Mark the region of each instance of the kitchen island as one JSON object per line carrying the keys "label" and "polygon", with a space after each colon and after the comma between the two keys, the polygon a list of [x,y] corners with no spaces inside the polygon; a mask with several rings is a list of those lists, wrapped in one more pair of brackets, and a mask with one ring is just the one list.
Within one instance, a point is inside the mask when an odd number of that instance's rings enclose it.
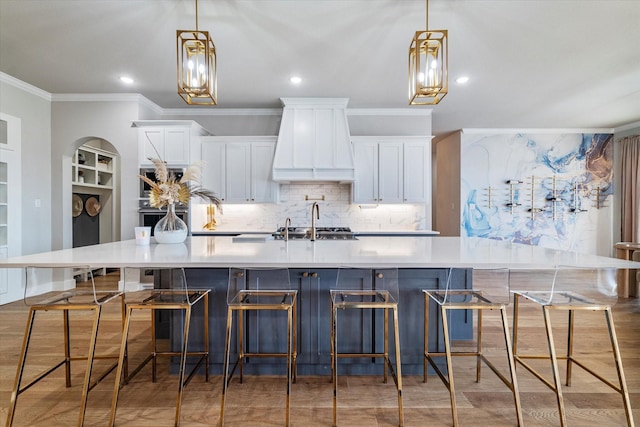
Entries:
{"label": "kitchen island", "polygon": [[[0,261],[0,267],[49,267],[54,268],[88,266],[95,268],[185,268],[190,288],[211,288],[210,317],[211,364],[214,372],[221,371],[226,317],[226,294],[229,267],[253,269],[282,267],[290,269],[291,285],[299,291],[298,318],[298,368],[300,374],[328,374],[330,361],[329,330],[329,290],[335,283],[337,268],[344,267],[358,268],[363,280],[373,280],[376,269],[399,267],[400,299],[400,337],[404,373],[417,375],[422,370],[423,300],[421,289],[443,287],[450,267],[456,269],[455,283],[458,288],[472,288],[470,270],[476,268],[544,269],[560,266],[615,268],[640,268],[640,263],[485,239],[448,237],[360,237],[356,240],[335,241],[329,240],[299,240],[285,241],[266,238],[262,240],[238,240],[228,236],[196,236],[181,244],[164,244],[138,245],[132,240],[23,256]],[[372,346],[378,351],[382,341],[380,328],[373,327],[383,319],[380,314],[359,322],[359,327],[344,332],[343,341],[353,352]],[[272,332],[275,319],[248,319],[254,329],[247,336],[247,347],[254,351],[275,346],[281,338],[275,338]],[[380,361],[361,360],[341,364],[339,369],[348,374],[381,373]],[[450,323],[455,325],[454,339],[470,339],[472,328],[472,318],[461,311]],[[266,373],[280,372],[283,362],[267,360],[249,364],[247,372]],[[438,320],[434,317],[430,323],[430,346],[441,348]],[[196,327],[201,322],[194,320],[190,342],[196,346],[201,344],[201,335]],[[178,317],[165,325],[171,337],[173,329],[180,330]],[[155,287],[165,287],[169,283],[159,272],[155,277]],[[196,307],[195,318],[203,316]]]}

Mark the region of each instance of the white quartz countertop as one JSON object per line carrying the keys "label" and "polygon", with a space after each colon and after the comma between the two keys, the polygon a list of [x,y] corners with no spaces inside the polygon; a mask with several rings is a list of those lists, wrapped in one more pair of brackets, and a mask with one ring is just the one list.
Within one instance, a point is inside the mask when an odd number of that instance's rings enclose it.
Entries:
{"label": "white quartz countertop", "polygon": [[180,244],[157,244],[152,241],[151,245],[140,246],[133,240],[124,241],[9,258],[0,260],[0,267],[78,267],[82,266],[119,268],[124,267],[140,268],[169,267],[283,267],[300,268],[309,267],[324,268],[347,267],[372,268],[440,268],[447,267],[470,268],[476,267],[543,268],[562,266],[640,268],[640,262],[626,261],[614,258],[588,255],[486,239],[451,237],[396,237],[392,239],[373,236],[344,241],[320,240],[313,242],[306,240],[235,240],[229,236],[195,236]]}
{"label": "white quartz countertop", "polygon": [[409,237],[414,236],[436,236],[440,234],[438,231],[428,230],[399,230],[396,229],[392,230],[354,230],[354,233],[358,236],[405,236]]}

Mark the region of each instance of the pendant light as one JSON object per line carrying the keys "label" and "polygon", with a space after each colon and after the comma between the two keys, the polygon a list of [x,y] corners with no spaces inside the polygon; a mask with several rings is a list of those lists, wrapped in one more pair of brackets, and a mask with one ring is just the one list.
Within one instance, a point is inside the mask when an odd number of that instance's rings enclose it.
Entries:
{"label": "pendant light", "polygon": [[448,47],[447,40],[448,30],[428,30],[428,0],[426,0],[426,30],[416,32],[410,46],[409,55],[409,105],[437,105],[448,92]]}
{"label": "pendant light", "polygon": [[177,30],[177,78],[178,94],[184,99],[187,104],[200,105],[217,105],[217,63],[215,46],[208,31],[198,31],[198,0],[195,0],[196,30]]}

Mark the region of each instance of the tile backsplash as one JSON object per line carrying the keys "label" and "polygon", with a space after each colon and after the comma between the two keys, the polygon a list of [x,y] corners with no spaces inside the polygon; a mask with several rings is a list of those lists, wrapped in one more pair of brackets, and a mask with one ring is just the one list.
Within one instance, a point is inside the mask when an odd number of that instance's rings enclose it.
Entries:
{"label": "tile backsplash", "polygon": [[[431,230],[431,206],[422,204],[370,205],[351,204],[351,184],[323,183],[321,184],[284,184],[280,186],[279,204],[223,204],[223,214],[217,213],[215,217],[217,224],[216,231],[273,230],[284,225],[285,218],[290,217],[293,226],[309,226],[311,222],[311,206],[315,200],[320,206],[320,219],[316,221],[317,226],[325,227],[336,226],[348,226],[357,231],[388,230]],[[192,206],[191,227],[192,231],[203,231],[202,226],[207,222],[206,205],[193,201]]]}

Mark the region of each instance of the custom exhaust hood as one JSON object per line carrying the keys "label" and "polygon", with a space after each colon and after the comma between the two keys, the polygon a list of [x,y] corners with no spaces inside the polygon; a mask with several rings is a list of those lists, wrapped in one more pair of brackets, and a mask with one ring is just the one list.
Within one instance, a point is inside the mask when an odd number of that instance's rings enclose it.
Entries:
{"label": "custom exhaust hood", "polygon": [[329,181],[352,182],[355,178],[353,153],[346,115],[347,98],[281,98],[283,112],[273,161],[272,180],[279,182],[325,182]]}

